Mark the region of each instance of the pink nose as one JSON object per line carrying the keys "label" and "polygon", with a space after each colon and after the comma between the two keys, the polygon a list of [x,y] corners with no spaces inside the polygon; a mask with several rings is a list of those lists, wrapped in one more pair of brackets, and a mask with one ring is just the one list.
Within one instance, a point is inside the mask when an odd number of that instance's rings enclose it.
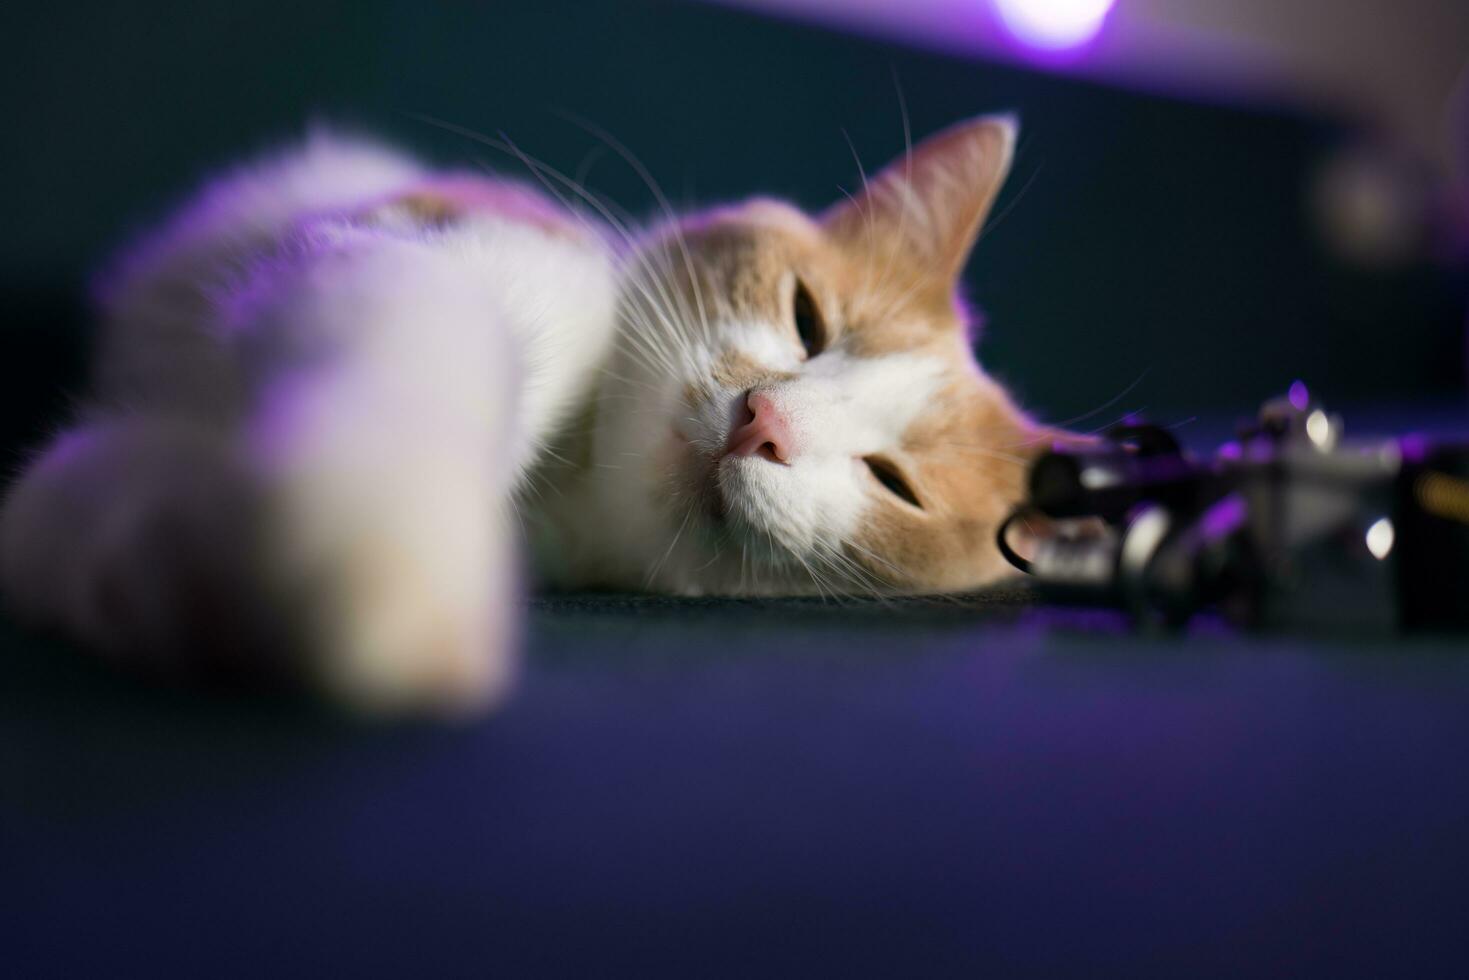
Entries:
{"label": "pink nose", "polygon": [[795,449],[789,424],[777,407],[773,398],[765,392],[753,391],[746,396],[743,420],[732,429],[726,451],[729,456],[760,456],[776,462],[788,463]]}

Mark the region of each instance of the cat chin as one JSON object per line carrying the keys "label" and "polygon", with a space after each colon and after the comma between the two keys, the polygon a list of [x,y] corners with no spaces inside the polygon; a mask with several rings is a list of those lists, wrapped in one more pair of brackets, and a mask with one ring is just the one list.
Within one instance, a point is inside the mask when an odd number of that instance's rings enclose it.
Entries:
{"label": "cat chin", "polygon": [[720,502],[721,522],[746,550],[770,552],[765,557],[770,560],[783,559],[797,561],[796,557],[812,550],[811,515],[801,513],[792,501],[798,497],[801,481],[792,467],[755,457],[725,456],[713,470],[715,490]]}

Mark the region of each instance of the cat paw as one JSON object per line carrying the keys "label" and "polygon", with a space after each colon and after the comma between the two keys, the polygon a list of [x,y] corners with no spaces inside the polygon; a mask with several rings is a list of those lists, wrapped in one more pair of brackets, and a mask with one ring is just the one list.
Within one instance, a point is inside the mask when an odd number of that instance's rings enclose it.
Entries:
{"label": "cat paw", "polygon": [[395,546],[391,541],[363,537],[335,562],[329,579],[315,593],[315,606],[307,616],[308,677],[330,699],[371,717],[424,714],[453,717],[480,714],[498,705],[510,691],[516,671],[516,634],[511,582],[501,562],[496,573],[469,575],[481,588],[466,592],[463,582],[445,582],[442,570],[428,567],[413,549]]}
{"label": "cat paw", "polygon": [[250,600],[250,547],[254,509],[253,487],[226,447],[204,429],[161,420],[127,420],[65,432],[13,487],[0,516],[0,588],[12,613],[22,621],[62,632],[100,654],[141,669],[192,675],[265,673],[269,656],[250,644],[254,607]]}

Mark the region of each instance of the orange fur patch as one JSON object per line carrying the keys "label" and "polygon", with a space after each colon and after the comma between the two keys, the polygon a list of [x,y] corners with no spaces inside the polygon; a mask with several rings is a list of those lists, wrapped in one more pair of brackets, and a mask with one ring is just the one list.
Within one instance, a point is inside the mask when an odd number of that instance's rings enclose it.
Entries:
{"label": "orange fur patch", "polygon": [[451,174],[434,178],[373,206],[365,218],[373,220],[386,213],[402,214],[427,227],[449,225],[476,214],[493,215],[530,225],[549,235],[570,240],[584,240],[588,233],[570,215],[543,195],[522,184],[473,174]]}

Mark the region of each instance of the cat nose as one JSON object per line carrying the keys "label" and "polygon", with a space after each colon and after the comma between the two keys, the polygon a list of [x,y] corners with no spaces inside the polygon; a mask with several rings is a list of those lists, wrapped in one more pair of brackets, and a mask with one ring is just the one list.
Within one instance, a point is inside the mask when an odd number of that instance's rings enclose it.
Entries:
{"label": "cat nose", "polygon": [[743,456],[760,456],[775,462],[788,463],[795,448],[788,422],[770,395],[760,391],[753,391],[746,394],[743,420],[732,429],[726,450],[726,455]]}

